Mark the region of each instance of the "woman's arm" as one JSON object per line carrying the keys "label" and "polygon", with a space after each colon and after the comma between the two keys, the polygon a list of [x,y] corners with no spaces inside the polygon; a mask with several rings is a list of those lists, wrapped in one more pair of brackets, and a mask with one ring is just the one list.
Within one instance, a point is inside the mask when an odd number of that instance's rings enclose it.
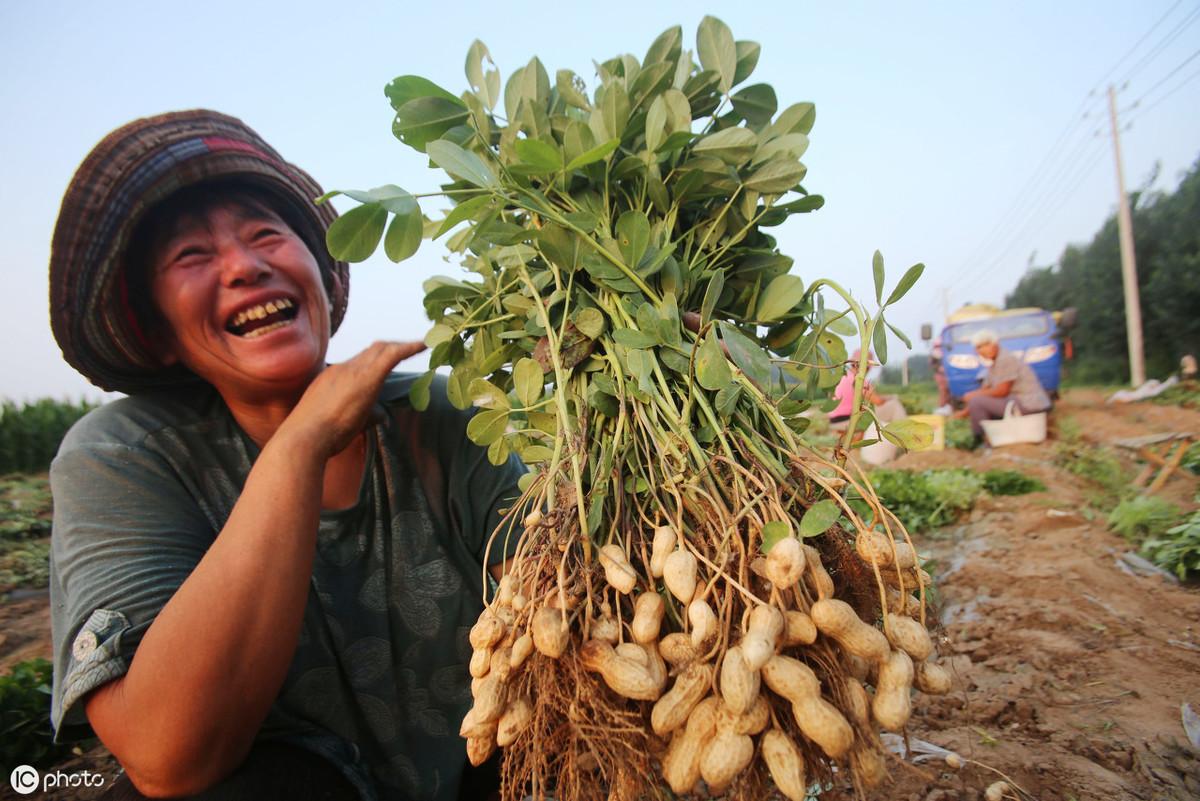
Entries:
{"label": "woman's arm", "polygon": [[362,430],[385,376],[400,360],[420,350],[420,345],[378,342],[348,362],[327,368],[310,386],[295,409],[265,445],[228,520],[200,562],[148,628],[125,675],[97,689],[86,699],[86,713],[97,735],[122,763],[134,784],[145,796],[162,797],[195,794],[224,778],[244,759],[284,680],[296,648],[308,595],[320,511],[325,464]]}

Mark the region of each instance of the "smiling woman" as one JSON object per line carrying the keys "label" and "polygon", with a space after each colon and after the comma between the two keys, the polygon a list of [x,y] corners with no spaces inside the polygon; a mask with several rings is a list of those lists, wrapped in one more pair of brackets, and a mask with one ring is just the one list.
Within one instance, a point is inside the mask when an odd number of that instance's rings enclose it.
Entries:
{"label": "smiling woman", "polygon": [[91,727],[127,771],[106,799],[185,796],[208,799],[452,799],[474,781],[454,735],[471,701],[464,634],[483,609],[480,576],[514,551],[516,538],[487,539],[499,527],[525,469],[516,458],[497,468],[465,434],[472,414],[451,407],[439,382],[422,412],[408,400],[414,377],[390,371],[423,344],[379,342],[343,364],[326,365],[325,351],[346,309],[349,276],[323,245],[334,212],[313,202],[321,189],[237,119],[197,110],[139,120],[109,135],[82,164],[65,196],[54,239],[50,271],[52,328],[67,360],[96,385],[130,394],[89,414],[68,433],[50,472],[55,501],[50,578],[55,662],[51,720],[58,734]]}

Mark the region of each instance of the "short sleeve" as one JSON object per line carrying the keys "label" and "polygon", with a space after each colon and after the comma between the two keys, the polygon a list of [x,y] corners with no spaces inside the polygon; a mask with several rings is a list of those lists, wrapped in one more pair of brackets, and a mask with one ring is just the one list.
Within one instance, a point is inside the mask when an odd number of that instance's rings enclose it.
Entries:
{"label": "short sleeve", "polygon": [[1003,352],[995,361],[987,376],[987,385],[993,387],[1007,382],[1014,381],[1018,378],[1021,364],[1012,353]]}
{"label": "short sleeve", "polygon": [[49,472],[54,503],[50,585],[54,667],[51,720],[59,740],[67,729],[88,725],[80,700],[92,690],[126,673],[139,641],[162,608],[197,565],[215,536],[199,507],[165,461],[148,449],[112,442],[78,444],[59,453]]}

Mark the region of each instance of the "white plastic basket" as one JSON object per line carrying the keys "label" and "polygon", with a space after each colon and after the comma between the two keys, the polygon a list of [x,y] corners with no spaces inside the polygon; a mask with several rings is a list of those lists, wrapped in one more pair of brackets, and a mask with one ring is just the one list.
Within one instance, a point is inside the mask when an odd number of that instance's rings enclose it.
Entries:
{"label": "white plastic basket", "polygon": [[1004,418],[1000,420],[988,420],[982,421],[985,437],[992,447],[1021,443],[1039,443],[1045,441],[1047,434],[1047,412],[1041,412],[1030,414],[1022,414],[1015,401],[1010,401],[1006,406]]}

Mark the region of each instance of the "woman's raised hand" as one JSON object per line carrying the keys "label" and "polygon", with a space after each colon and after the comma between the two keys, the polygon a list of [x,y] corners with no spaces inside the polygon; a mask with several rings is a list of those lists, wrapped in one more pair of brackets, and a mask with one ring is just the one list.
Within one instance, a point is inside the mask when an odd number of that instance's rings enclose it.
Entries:
{"label": "woman's raised hand", "polygon": [[327,459],[347,446],[353,438],[366,427],[384,379],[399,362],[424,350],[426,346],[420,342],[377,341],[349,360],[326,367],[309,386],[294,409],[277,432],[306,438],[307,445]]}

